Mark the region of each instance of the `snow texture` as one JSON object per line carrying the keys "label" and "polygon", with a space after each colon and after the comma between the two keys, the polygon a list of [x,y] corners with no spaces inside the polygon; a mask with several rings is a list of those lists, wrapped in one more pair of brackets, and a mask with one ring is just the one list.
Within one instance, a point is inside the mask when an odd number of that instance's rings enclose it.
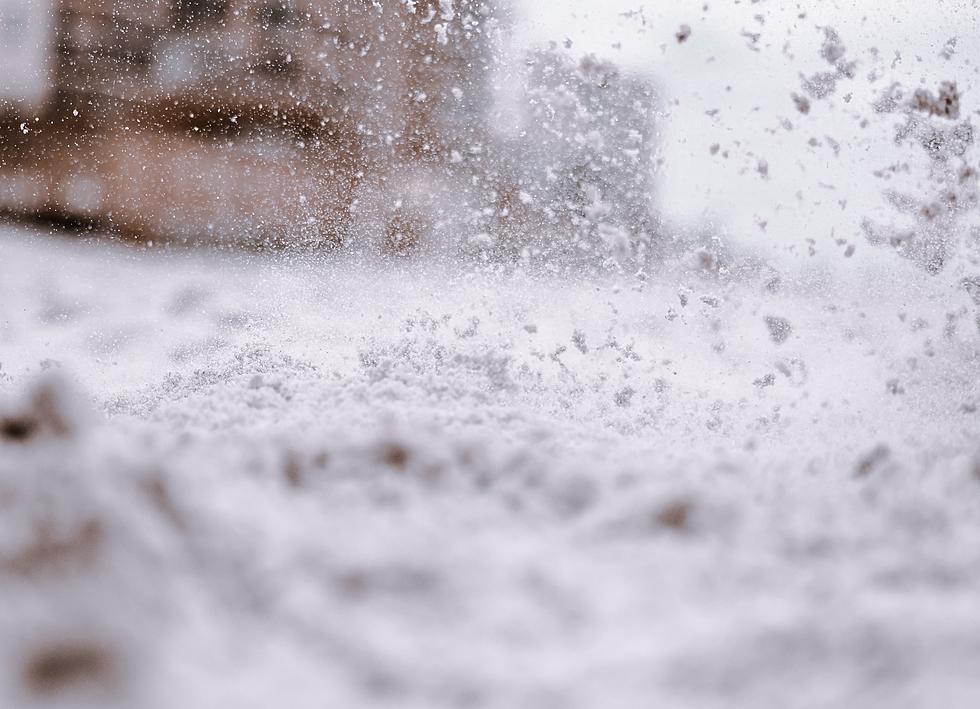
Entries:
{"label": "snow texture", "polygon": [[651,277],[571,281],[521,275],[461,275],[429,265],[366,267],[343,257],[172,252],[42,236],[5,227],[0,265],[0,509],[0,706],[182,707],[489,707],[974,706],[980,656],[980,475],[977,434],[977,339],[969,295],[899,258],[863,286],[773,282],[765,273],[734,279],[669,263]]}

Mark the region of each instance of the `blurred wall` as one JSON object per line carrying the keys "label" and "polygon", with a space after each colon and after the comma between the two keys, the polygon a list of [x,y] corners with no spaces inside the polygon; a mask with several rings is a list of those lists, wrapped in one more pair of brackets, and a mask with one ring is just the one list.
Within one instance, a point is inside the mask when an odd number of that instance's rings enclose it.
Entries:
{"label": "blurred wall", "polygon": [[52,89],[51,63],[54,55],[53,13],[51,0],[0,0],[0,95],[0,108],[14,109],[29,113],[38,110],[48,97]]}

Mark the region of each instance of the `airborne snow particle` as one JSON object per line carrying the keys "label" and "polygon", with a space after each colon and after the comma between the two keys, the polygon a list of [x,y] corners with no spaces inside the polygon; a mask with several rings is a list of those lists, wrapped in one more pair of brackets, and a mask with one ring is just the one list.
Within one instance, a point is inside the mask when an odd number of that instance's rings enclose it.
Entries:
{"label": "airborne snow particle", "polygon": [[819,72],[807,77],[800,77],[804,91],[811,97],[815,99],[820,99],[825,98],[836,91],[837,75],[829,72]]}
{"label": "airborne snow particle", "polygon": [[448,25],[445,23],[440,23],[435,26],[435,30],[437,38],[437,42],[441,45],[445,45],[448,44]]}
{"label": "airborne snow particle", "polygon": [[905,389],[902,385],[900,379],[896,378],[892,378],[886,381],[886,389],[890,394],[897,395],[905,394]]}
{"label": "airborne snow particle", "polygon": [[789,321],[784,318],[776,316],[764,316],[765,323],[769,331],[770,337],[775,344],[781,344],[787,340],[792,332],[792,327]]}
{"label": "airborne snow particle", "polygon": [[820,52],[821,57],[825,59],[830,65],[836,65],[844,56],[846,49],[842,43],[838,34],[834,28],[830,27],[823,28],[825,36]]}
{"label": "airborne snow particle", "polygon": [[625,408],[629,406],[633,397],[636,392],[632,387],[627,386],[616,392],[614,396],[614,401],[617,406]]}
{"label": "airborne snow particle", "polygon": [[955,53],[956,47],[959,39],[955,37],[951,37],[946,42],[943,48],[939,54],[939,56],[946,60],[950,60]]}
{"label": "airborne snow particle", "polygon": [[692,32],[691,27],[686,24],[682,24],[679,28],[677,32],[675,33],[675,37],[678,43],[684,43],[690,36]]}

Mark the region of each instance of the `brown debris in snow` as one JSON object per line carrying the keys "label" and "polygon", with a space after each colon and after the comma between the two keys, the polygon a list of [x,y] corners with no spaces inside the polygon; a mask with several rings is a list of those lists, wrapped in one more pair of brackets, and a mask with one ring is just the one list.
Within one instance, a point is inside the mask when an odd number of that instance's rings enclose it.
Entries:
{"label": "brown debris in snow", "polygon": [[960,116],[960,96],[955,82],[946,81],[941,83],[936,96],[926,89],[917,89],[911,99],[911,108],[931,115],[954,120]]}
{"label": "brown debris in snow", "polygon": [[36,695],[53,695],[79,684],[110,684],[114,673],[112,655],[104,648],[97,644],[81,643],[68,643],[47,647],[31,656],[23,670],[23,678],[26,685]]}

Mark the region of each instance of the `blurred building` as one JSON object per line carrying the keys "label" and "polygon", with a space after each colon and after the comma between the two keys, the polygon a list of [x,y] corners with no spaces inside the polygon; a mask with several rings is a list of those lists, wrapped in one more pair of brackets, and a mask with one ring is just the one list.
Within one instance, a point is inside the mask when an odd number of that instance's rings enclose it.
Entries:
{"label": "blurred building", "polygon": [[655,211],[654,161],[657,143],[657,91],[650,76],[620,71],[613,63],[588,55],[576,58],[556,47],[535,49],[525,54],[519,78],[520,94],[513,129],[489,146],[495,159],[489,160],[487,201],[493,208],[493,217],[480,223],[487,248],[498,255],[548,263],[550,268],[577,269],[584,266],[619,267],[629,263],[639,264],[654,256],[659,224]]}
{"label": "blurred building", "polygon": [[[491,7],[481,0],[71,0],[0,0],[0,211],[92,223],[139,237],[254,243],[343,241],[359,194],[381,191],[406,168],[438,162],[480,124],[493,62],[492,38],[497,22]],[[397,231],[404,217],[385,215]]]}

